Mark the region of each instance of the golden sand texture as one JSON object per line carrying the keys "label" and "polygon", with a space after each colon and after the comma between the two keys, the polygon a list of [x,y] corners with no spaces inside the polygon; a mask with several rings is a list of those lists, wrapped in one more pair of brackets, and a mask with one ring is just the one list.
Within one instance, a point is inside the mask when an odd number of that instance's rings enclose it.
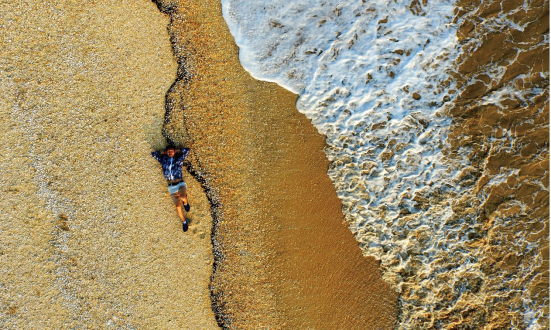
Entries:
{"label": "golden sand texture", "polygon": [[165,142],[161,132],[163,122],[165,94],[174,79],[177,66],[173,58],[166,28],[168,21],[150,1],[20,1],[1,4],[2,26],[0,33],[0,115],[2,119],[0,134],[0,184],[3,194],[0,204],[0,329],[98,329],[121,328],[144,329],[200,329],[217,328],[210,304],[208,285],[212,268],[212,248],[209,238],[211,223],[209,204],[198,183],[188,177],[193,211],[190,232],[184,234],[166,188],[159,164],[150,155],[151,150],[163,148]]}
{"label": "golden sand texture", "polygon": [[168,113],[165,133],[178,144],[192,148],[191,170],[204,186],[214,207],[215,225],[213,240],[217,257],[211,287],[218,322],[224,329],[390,329],[395,320],[397,296],[381,278],[376,260],[362,257],[357,243],[344,221],[340,203],[327,173],[329,163],[323,152],[324,139],[295,107],[296,96],[274,84],[254,80],[241,67],[236,46],[223,19],[219,1],[168,1],[158,1],[161,10],[170,14],[171,20],[169,31],[179,66],[179,79],[167,96]]}

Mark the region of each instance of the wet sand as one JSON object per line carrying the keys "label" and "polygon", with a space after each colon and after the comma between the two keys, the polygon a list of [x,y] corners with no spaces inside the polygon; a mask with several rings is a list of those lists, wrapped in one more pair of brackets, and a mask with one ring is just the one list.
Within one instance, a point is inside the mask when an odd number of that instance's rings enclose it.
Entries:
{"label": "wet sand", "polygon": [[0,33],[0,90],[1,133],[0,186],[4,195],[0,202],[0,329],[21,329],[129,328],[138,329],[218,329],[210,304],[209,285],[213,259],[210,239],[211,219],[209,204],[198,183],[188,176],[193,209],[190,232],[184,234],[168,193],[160,166],[149,153],[166,145],[161,133],[163,123],[165,94],[175,78],[177,65],[173,57],[166,28],[168,20],[150,1],[141,0],[114,2],[38,1],[6,3],[0,5],[3,27]]}
{"label": "wet sand", "polygon": [[215,228],[213,235],[217,259],[211,288],[218,321],[223,328],[240,329],[272,328],[277,329],[389,329],[394,322],[397,296],[381,278],[377,261],[362,257],[359,247],[343,218],[341,204],[327,175],[328,161],[323,153],[324,139],[295,107],[296,96],[274,84],[254,80],[242,69],[238,59],[238,51],[223,19],[219,1],[184,2],[160,1],[160,8],[171,15],[170,35],[180,64],[179,79],[167,97],[168,113],[165,134],[175,142],[192,148],[191,170],[203,184],[214,206]]}

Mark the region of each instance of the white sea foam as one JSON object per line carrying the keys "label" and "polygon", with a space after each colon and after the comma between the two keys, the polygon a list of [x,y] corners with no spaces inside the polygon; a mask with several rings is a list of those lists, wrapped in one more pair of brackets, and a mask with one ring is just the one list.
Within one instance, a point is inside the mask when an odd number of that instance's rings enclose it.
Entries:
{"label": "white sea foam", "polygon": [[[222,0],[224,17],[240,49],[240,60],[245,69],[256,79],[275,82],[299,95],[297,106],[327,138],[326,154],[332,162],[329,174],[343,203],[343,211],[364,253],[380,259],[384,277],[401,292],[401,312],[399,328],[405,329],[439,325],[439,317],[461,307],[457,302],[463,298],[482,309],[487,301],[482,298],[485,291],[494,296],[501,295],[484,286],[485,276],[480,261],[483,257],[483,247],[464,244],[485,230],[476,220],[476,210],[461,219],[455,211],[468,198],[487,198],[471,195],[473,181],[468,174],[475,171],[467,157],[469,150],[461,149],[451,152],[448,137],[450,122],[445,115],[457,89],[448,73],[460,51],[456,35],[456,26],[451,23],[454,9],[454,1],[436,0],[421,6],[418,1],[320,1],[300,0],[294,1]],[[482,102],[496,104],[508,93],[516,93],[508,88],[489,94]],[[487,185],[496,185],[505,181],[512,172],[494,176]],[[519,241],[518,253],[533,253],[537,248]],[[495,226],[512,227],[513,219],[495,218]],[[502,67],[490,67],[487,73],[492,77],[504,74]],[[534,313],[526,311],[526,323],[532,322]],[[527,269],[521,277],[531,273]],[[481,290],[478,295],[471,290]]]}

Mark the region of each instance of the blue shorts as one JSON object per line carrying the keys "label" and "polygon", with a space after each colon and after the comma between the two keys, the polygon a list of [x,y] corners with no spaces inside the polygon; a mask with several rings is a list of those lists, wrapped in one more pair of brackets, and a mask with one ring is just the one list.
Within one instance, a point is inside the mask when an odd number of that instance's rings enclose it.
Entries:
{"label": "blue shorts", "polygon": [[182,181],[176,185],[168,186],[168,189],[170,194],[174,194],[174,193],[178,192],[179,188],[183,186],[183,187],[187,188],[186,182]]}
{"label": "blue shorts", "polygon": [[180,201],[180,197],[181,197],[179,193],[179,189],[182,187],[187,190],[187,186],[185,182],[182,181],[176,185],[170,186],[168,186],[168,189],[174,204],[178,205]]}

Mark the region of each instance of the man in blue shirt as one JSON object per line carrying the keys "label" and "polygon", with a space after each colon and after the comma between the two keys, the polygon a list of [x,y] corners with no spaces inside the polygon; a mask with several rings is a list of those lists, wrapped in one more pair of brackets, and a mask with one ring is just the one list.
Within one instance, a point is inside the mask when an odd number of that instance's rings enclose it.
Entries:
{"label": "man in blue shirt", "polygon": [[184,216],[182,208],[182,203],[187,213],[191,209],[188,203],[187,186],[182,177],[182,168],[184,159],[186,158],[190,150],[189,148],[177,149],[173,146],[170,145],[166,147],[165,151],[158,151],[152,152],[152,156],[161,164],[164,176],[168,184],[168,189],[176,208],[178,215],[183,223],[183,231],[187,231],[189,222]]}

